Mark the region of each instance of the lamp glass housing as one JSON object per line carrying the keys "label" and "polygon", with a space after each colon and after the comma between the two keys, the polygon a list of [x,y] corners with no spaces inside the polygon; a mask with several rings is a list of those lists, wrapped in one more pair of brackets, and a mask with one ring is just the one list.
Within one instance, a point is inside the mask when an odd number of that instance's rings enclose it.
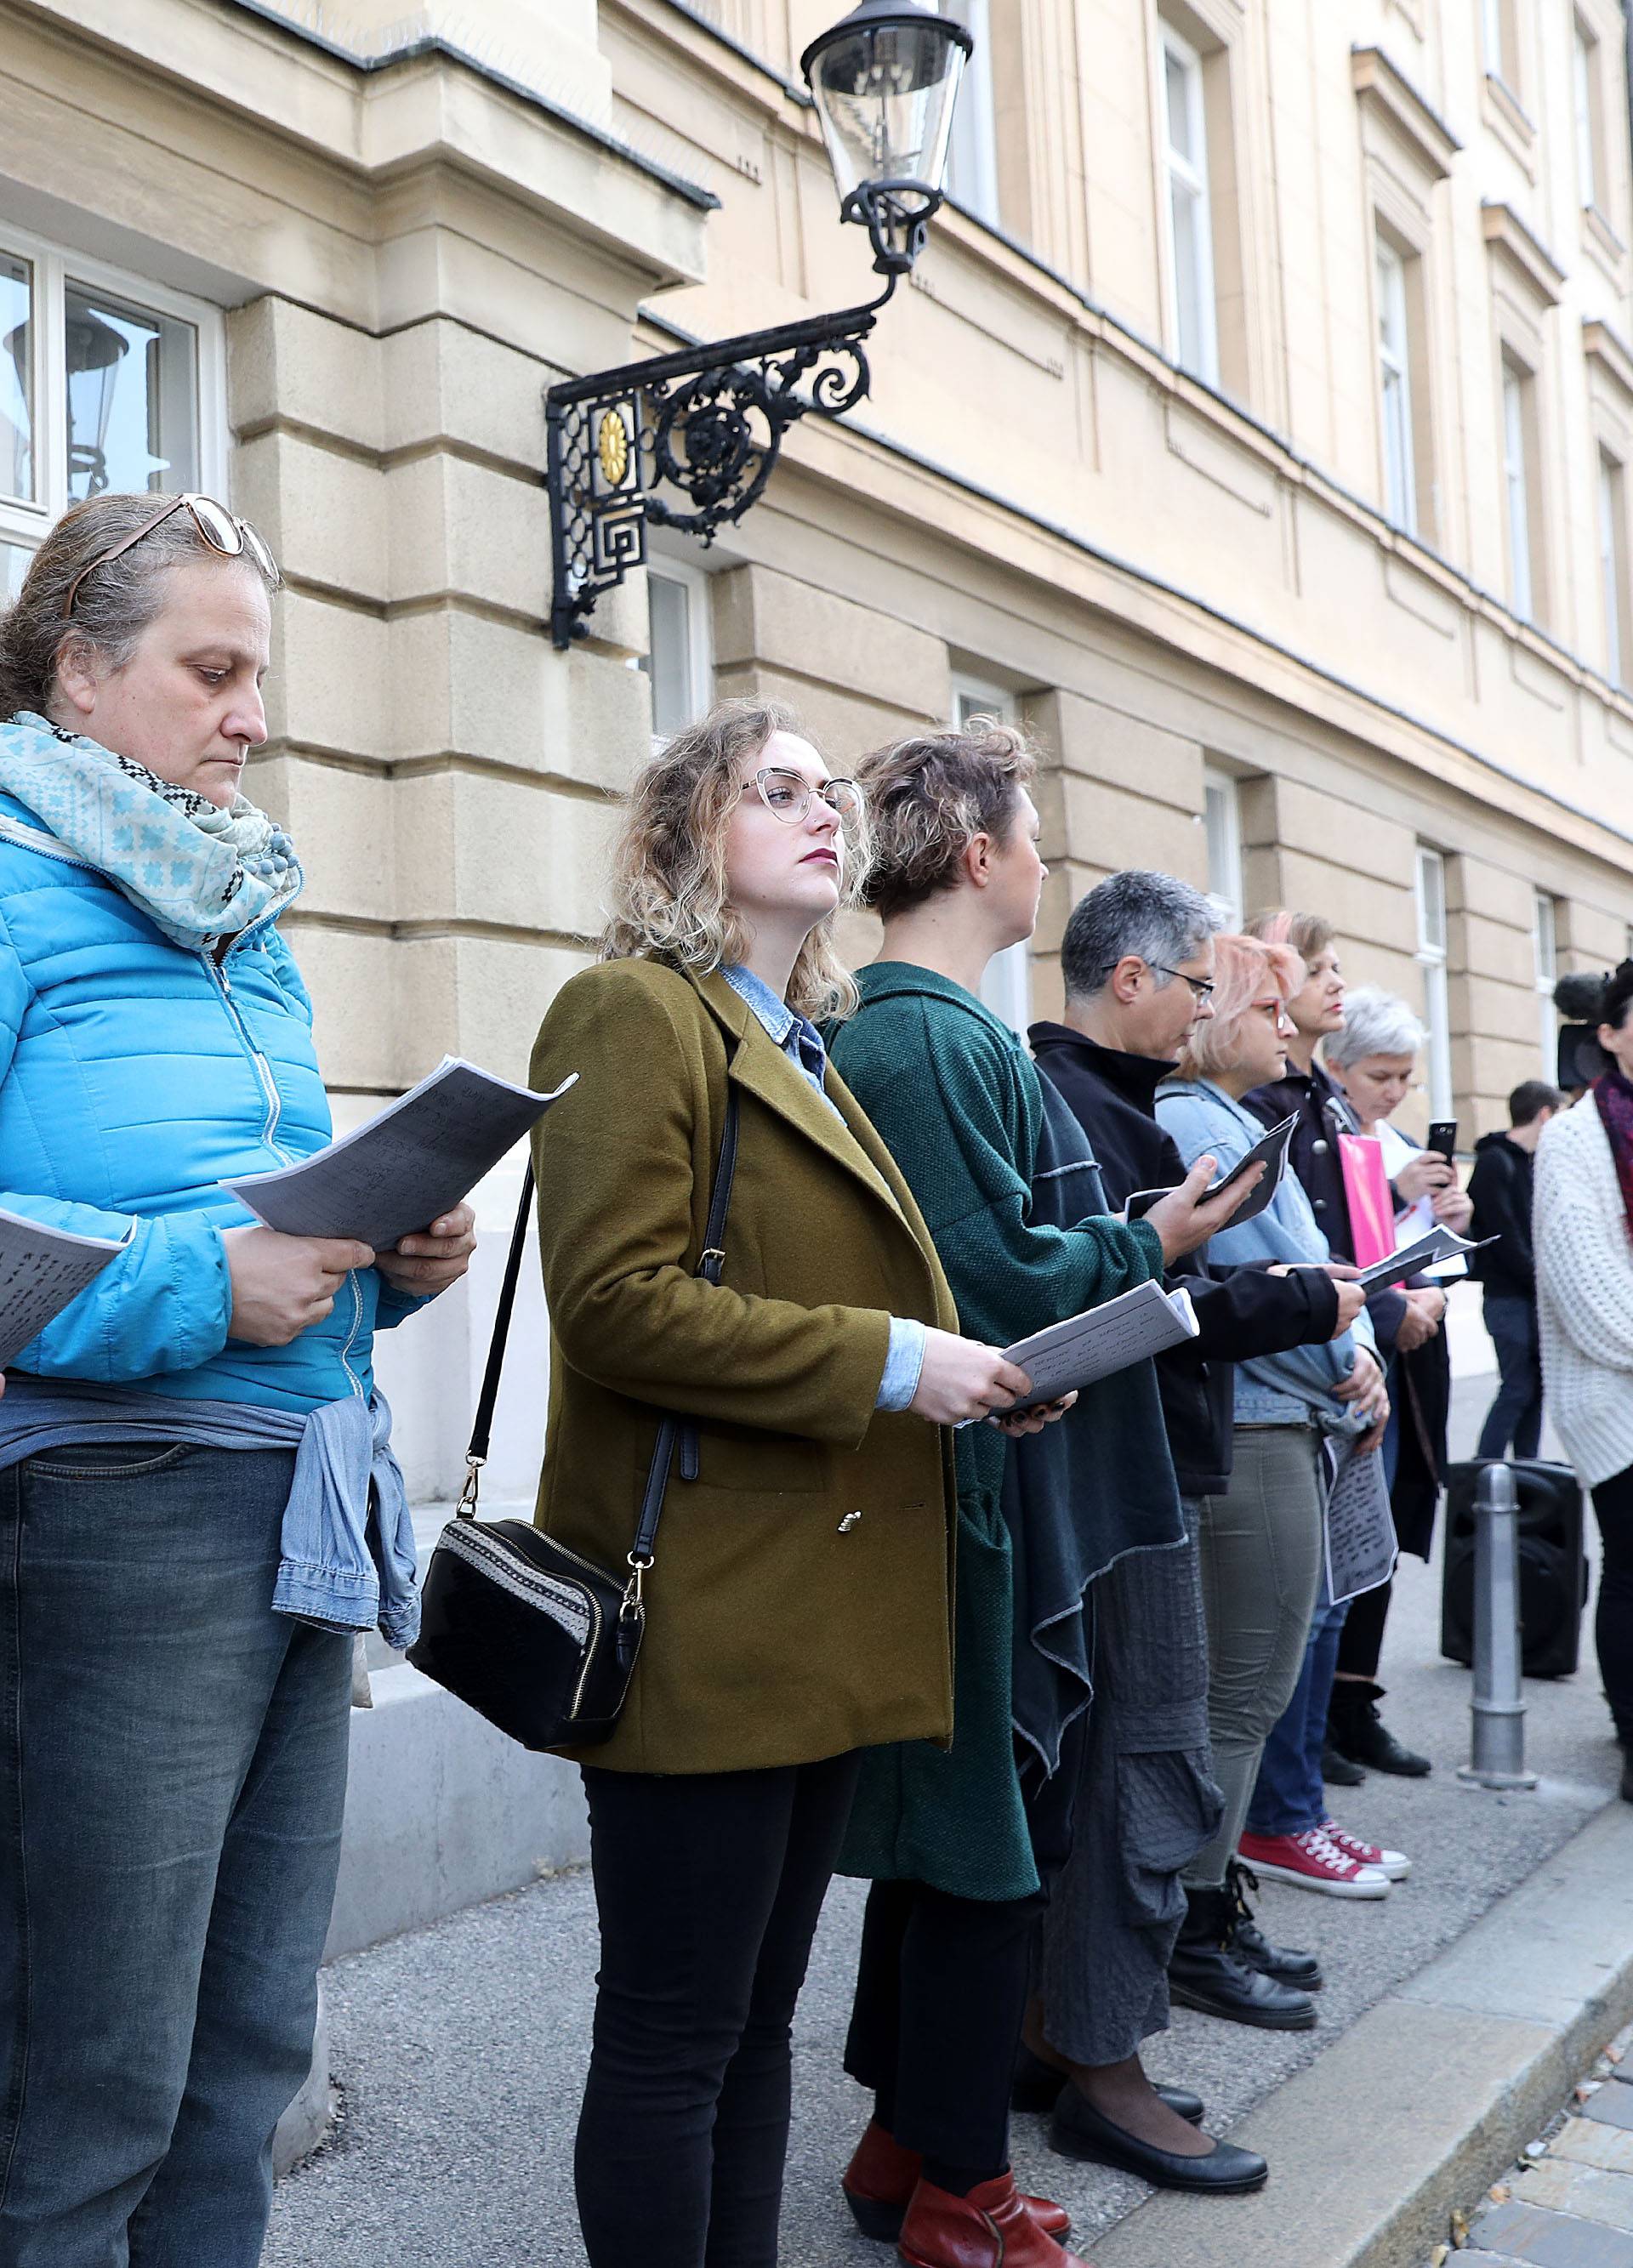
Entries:
{"label": "lamp glass housing", "polygon": [[970,36],[957,21],[910,7],[875,13],[866,5],[810,47],[803,60],[842,205],[871,183],[915,189],[939,203],[947,166],[955,101],[971,44]]}

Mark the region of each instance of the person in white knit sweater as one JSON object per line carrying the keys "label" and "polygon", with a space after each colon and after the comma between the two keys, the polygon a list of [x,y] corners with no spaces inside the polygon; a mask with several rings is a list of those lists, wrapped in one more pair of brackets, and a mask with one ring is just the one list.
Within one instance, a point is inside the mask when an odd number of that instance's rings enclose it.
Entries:
{"label": "person in white knit sweater", "polygon": [[1578,1478],[1592,1492],[1604,1548],[1595,1635],[1601,1675],[1624,1760],[1621,1793],[1633,1802],[1633,960],[1622,964],[1606,987],[1598,1037],[1613,1063],[1576,1105],[1547,1124],[1538,1145],[1533,1217],[1540,1336],[1546,1404]]}

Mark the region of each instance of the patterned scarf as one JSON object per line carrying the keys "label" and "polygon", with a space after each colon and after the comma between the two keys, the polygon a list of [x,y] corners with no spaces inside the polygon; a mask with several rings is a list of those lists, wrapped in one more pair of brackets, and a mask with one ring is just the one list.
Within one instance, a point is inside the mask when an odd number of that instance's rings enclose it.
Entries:
{"label": "patterned scarf", "polygon": [[1609,1143],[1627,1218],[1629,1237],[1633,1239],[1633,1085],[1614,1064],[1593,1082],[1592,1090]]}
{"label": "patterned scarf", "polygon": [[[17,798],[64,847],[107,876],[174,944],[201,952],[284,909],[299,894],[304,878],[292,843],[283,830],[241,793],[224,810],[190,790],[163,781],[141,764],[25,711],[0,727],[0,791]],[[0,836],[15,824],[0,818]]]}

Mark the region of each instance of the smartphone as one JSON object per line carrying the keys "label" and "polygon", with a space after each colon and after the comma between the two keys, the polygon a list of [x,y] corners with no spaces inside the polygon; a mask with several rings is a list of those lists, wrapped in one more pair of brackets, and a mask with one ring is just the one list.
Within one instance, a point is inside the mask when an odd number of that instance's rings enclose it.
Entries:
{"label": "smartphone", "polygon": [[1432,1122],[1429,1127],[1426,1147],[1429,1151],[1440,1152],[1451,1164],[1455,1162],[1458,1145],[1458,1122]]}

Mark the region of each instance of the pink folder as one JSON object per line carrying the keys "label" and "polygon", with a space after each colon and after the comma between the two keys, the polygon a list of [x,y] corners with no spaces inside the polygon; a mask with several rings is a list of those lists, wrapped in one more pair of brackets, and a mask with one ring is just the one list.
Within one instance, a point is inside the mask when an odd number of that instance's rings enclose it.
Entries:
{"label": "pink folder", "polygon": [[1340,1132],[1338,1138],[1341,1169],[1349,1210],[1356,1263],[1364,1269],[1395,1251],[1394,1206],[1384,1160],[1382,1145],[1378,1138]]}

